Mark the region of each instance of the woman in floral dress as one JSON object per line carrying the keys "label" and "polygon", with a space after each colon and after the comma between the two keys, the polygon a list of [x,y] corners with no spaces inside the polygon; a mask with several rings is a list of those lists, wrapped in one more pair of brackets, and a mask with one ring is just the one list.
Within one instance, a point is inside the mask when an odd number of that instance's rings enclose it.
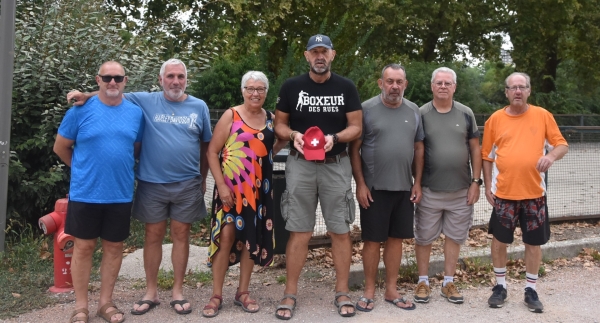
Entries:
{"label": "woman in floral dress", "polygon": [[265,266],[272,264],[273,252],[273,192],[272,181],[273,157],[287,142],[276,141],[273,124],[273,114],[262,109],[268,90],[268,79],[262,72],[250,71],[243,76],[241,86],[244,103],[225,112],[216,125],[207,153],[210,169],[216,185],[212,206],[211,235],[211,244],[209,248],[209,262],[212,266],[213,276],[213,295],[201,314],[206,317],[213,317],[217,315],[223,301],[222,294],[225,275],[229,266],[240,262],[240,280],[234,303],[241,306],[244,311],[252,313],[259,311],[259,305],[250,297],[248,289],[251,275],[254,264]]}

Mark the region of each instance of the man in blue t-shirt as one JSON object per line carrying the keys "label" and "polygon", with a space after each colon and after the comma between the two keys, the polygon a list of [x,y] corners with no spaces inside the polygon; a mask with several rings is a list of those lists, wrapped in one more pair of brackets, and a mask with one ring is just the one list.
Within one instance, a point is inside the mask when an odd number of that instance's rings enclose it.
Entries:
{"label": "man in blue t-shirt", "polygon": [[[133,217],[145,223],[144,263],[147,289],[143,298],[134,304],[131,314],[142,315],[160,303],[157,287],[158,273],[162,257],[162,244],[166,231],[168,218],[170,218],[170,230],[173,246],[171,258],[173,263],[174,279],[171,305],[178,314],[187,314],[192,312],[191,305],[183,296],[183,282],[189,254],[189,240],[191,224],[207,216],[204,198],[208,165],[205,153],[212,135],[208,107],[203,101],[185,93],[187,82],[187,70],[185,64],[177,59],[168,59],[162,66],[158,78],[163,92],[138,92],[125,94],[125,98],[141,107],[145,118],[144,144],[140,156],[140,163],[136,173],[138,183],[133,208]],[[67,100],[75,99],[77,104],[91,97],[95,93],[70,92]]]}
{"label": "man in blue t-shirt", "polygon": [[131,210],[134,188],[134,174],[135,156],[139,154],[144,126],[143,114],[139,107],[122,99],[122,93],[127,81],[123,67],[118,62],[108,61],[100,67],[96,80],[99,87],[98,96],[88,100],[84,107],[74,107],[68,110],[60,126],[54,147],[54,151],[71,170],[70,190],[65,232],[75,237],[75,244],[72,258],[71,271],[76,299],[75,310],[71,316],[70,322],[87,322],[89,314],[87,293],[92,263],[92,257],[97,241],[97,237],[101,238],[103,254],[101,265],[101,283],[98,315],[111,322],[122,322],[124,318],[123,313],[112,302],[112,294],[122,260],[123,242],[129,235]]}

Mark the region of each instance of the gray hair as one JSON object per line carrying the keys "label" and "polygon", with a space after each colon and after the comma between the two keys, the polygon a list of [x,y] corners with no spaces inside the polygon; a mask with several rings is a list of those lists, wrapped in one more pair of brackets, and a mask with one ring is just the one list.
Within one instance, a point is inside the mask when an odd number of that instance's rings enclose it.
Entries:
{"label": "gray hair", "polygon": [[401,65],[396,63],[392,63],[383,67],[382,71],[381,72],[381,79],[385,78],[384,77],[384,73],[386,69],[390,68],[394,70],[402,70],[404,73],[406,79],[406,72],[405,68]]}
{"label": "gray hair", "polygon": [[512,72],[505,80],[505,86],[508,87],[508,81],[511,77],[516,76],[521,76],[525,78],[526,80],[526,86],[529,88],[531,88],[530,79],[529,75],[525,73],[521,72]]}
{"label": "gray hair", "polygon": [[453,84],[457,82],[457,77],[456,73],[452,69],[445,67],[440,67],[433,71],[431,81],[431,83],[433,83],[438,73],[447,73],[452,75]]}
{"label": "gray hair", "polygon": [[163,63],[160,70],[159,75],[162,77],[164,77],[164,73],[167,65],[182,65],[184,69],[184,72],[187,79],[187,69],[185,64],[180,60],[175,58],[171,58]]}
{"label": "gray hair", "polygon": [[263,82],[265,85],[267,91],[267,93],[269,88],[269,84],[267,76],[262,72],[258,71],[249,71],[243,75],[241,83],[241,89],[243,90],[245,86],[246,83],[251,79],[257,81]]}

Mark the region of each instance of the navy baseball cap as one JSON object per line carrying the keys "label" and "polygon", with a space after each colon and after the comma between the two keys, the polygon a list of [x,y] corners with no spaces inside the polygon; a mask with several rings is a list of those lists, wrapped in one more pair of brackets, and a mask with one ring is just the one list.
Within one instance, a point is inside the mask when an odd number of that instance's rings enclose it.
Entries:
{"label": "navy baseball cap", "polygon": [[329,49],[333,49],[333,45],[329,37],[325,35],[318,34],[311,37],[310,38],[307,44],[306,51],[310,50],[316,47],[324,47]]}

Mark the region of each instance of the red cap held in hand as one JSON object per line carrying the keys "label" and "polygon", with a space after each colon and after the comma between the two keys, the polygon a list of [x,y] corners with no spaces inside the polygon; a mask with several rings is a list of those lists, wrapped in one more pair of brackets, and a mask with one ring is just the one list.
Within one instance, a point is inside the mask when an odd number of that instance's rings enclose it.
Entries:
{"label": "red cap held in hand", "polygon": [[315,126],[308,128],[303,137],[304,145],[303,147],[305,159],[310,161],[315,160],[325,160],[325,148],[324,150],[325,142],[325,137],[322,131],[318,127]]}

